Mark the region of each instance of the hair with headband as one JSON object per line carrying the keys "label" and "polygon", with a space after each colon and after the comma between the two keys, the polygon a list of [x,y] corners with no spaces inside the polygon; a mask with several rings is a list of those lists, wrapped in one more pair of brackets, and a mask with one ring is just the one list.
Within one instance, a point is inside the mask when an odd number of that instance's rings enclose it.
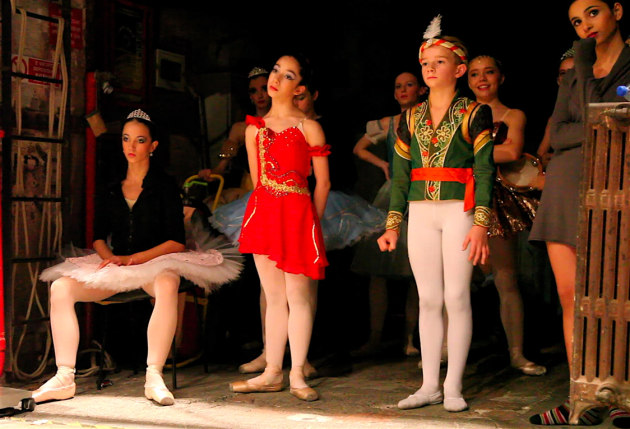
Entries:
{"label": "hair with headband", "polygon": [[441,36],[441,22],[442,16],[438,14],[430,23],[423,35],[424,42],[421,45],[419,51],[419,59],[422,59],[422,53],[428,48],[432,46],[441,46],[453,52],[462,63],[467,64],[468,62],[468,54],[466,49],[461,40],[450,36]]}

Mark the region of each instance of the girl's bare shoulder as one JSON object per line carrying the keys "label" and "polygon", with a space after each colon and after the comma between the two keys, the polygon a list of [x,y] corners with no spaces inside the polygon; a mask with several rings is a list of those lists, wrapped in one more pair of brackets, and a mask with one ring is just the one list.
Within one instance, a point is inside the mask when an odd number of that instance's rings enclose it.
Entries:
{"label": "girl's bare shoulder", "polygon": [[303,128],[306,140],[312,146],[320,146],[325,144],[325,136],[322,128],[319,122],[315,120],[311,119],[304,119],[303,124]]}
{"label": "girl's bare shoulder", "polygon": [[524,125],[526,121],[526,116],[523,110],[517,109],[510,109],[505,116],[504,121],[508,126]]}
{"label": "girl's bare shoulder", "polygon": [[253,124],[248,124],[250,125],[246,125],[245,132],[244,131],[246,141],[252,140],[256,135],[258,131],[258,127],[257,126]]}

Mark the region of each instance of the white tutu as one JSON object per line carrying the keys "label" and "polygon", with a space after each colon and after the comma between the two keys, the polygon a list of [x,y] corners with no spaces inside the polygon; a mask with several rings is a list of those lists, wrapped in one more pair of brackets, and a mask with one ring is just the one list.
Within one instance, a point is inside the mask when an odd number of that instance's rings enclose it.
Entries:
{"label": "white tutu", "polygon": [[93,251],[84,251],[74,248],[69,253],[73,255],[83,254],[83,256],[68,257],[61,263],[45,269],[40,276],[41,281],[53,281],[64,276],[73,278],[83,283],[88,287],[110,290],[117,293],[137,289],[152,282],[158,274],[166,270],[171,271],[201,287],[208,293],[212,292],[222,285],[238,278],[242,269],[242,257],[234,246],[226,242],[225,237],[212,237],[207,231],[197,228],[195,232],[195,242],[196,250],[191,250],[163,255],[142,264],[126,266],[119,266],[110,264],[100,269],[98,267],[102,260],[98,254]]}

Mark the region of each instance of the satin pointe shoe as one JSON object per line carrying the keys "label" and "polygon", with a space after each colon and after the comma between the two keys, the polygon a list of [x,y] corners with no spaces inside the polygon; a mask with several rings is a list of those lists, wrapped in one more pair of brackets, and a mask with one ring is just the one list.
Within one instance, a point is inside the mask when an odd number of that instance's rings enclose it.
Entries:
{"label": "satin pointe shoe", "polygon": [[303,369],[304,376],[306,380],[308,380],[316,378],[319,376],[316,368],[311,365],[310,363],[306,362]]}
{"label": "satin pointe shoe", "polygon": [[459,412],[464,411],[468,409],[468,405],[465,400],[461,397],[444,397],[444,410],[451,412]]}
{"label": "satin pointe shoe", "polygon": [[516,347],[509,349],[510,359],[510,363],[511,367],[517,370],[526,375],[533,376],[538,376],[542,375],[546,373],[546,368],[531,361],[525,358],[522,352],[521,348]]}
{"label": "satin pointe shoe", "polygon": [[255,383],[250,380],[243,380],[230,383],[230,389],[232,392],[239,393],[278,392],[284,389],[282,382],[278,383],[264,384],[266,383]]}
{"label": "satin pointe shoe", "polygon": [[443,400],[443,395],[441,391],[438,391],[432,394],[427,394],[419,390],[417,392],[398,402],[398,409],[410,409],[422,407],[428,405],[440,404]]}
{"label": "satin pointe shoe", "polygon": [[36,403],[40,403],[53,400],[64,400],[73,398],[75,394],[76,390],[76,385],[74,382],[71,384],[66,386],[54,387],[47,386],[48,383],[45,384],[38,389],[32,392],[32,396]]}
{"label": "satin pointe shoe", "polygon": [[74,397],[76,390],[76,385],[74,381],[74,369],[67,367],[59,367],[57,373],[53,377],[32,393],[32,397],[36,403],[40,403],[53,400],[65,400]]}
{"label": "satin pointe shoe", "polygon": [[147,399],[152,400],[161,405],[165,406],[174,405],[174,397],[170,391],[163,385],[151,385],[145,384],[145,388],[144,392]]}
{"label": "satin pointe shoe", "polygon": [[263,356],[259,356],[251,361],[240,365],[238,369],[239,373],[245,374],[256,373],[260,373],[264,371],[266,366],[266,360]]}
{"label": "satin pointe shoe", "polygon": [[146,399],[152,400],[161,405],[166,406],[175,404],[173,395],[165,385],[162,376],[162,372],[156,367],[151,365],[147,368],[146,375],[146,379],[144,392]]}
{"label": "satin pointe shoe", "polygon": [[538,376],[543,375],[547,372],[546,367],[536,364],[533,362],[528,362],[520,366],[514,365],[510,365],[515,369],[521,372],[526,375],[531,376]]}
{"label": "satin pointe shoe", "polygon": [[403,352],[405,356],[410,357],[419,356],[420,354],[420,350],[419,350],[412,345],[408,345],[404,347]]}
{"label": "satin pointe shoe", "polygon": [[290,388],[290,394],[303,401],[310,402],[318,400],[319,396],[316,390],[312,388],[307,386],[302,388]]}

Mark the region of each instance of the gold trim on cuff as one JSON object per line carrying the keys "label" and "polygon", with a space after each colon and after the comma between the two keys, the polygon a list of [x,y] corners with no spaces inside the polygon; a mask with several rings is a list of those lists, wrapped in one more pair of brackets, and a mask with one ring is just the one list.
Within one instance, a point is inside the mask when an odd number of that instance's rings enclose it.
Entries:
{"label": "gold trim on cuff", "polygon": [[491,216],[492,212],[490,208],[481,206],[476,206],[475,209],[473,225],[476,225],[488,228],[491,224]]}
{"label": "gold trim on cuff", "polygon": [[393,230],[397,232],[398,233],[400,233],[400,225],[402,222],[403,218],[403,214],[399,212],[394,211],[390,211],[388,214],[386,224],[386,230]]}

